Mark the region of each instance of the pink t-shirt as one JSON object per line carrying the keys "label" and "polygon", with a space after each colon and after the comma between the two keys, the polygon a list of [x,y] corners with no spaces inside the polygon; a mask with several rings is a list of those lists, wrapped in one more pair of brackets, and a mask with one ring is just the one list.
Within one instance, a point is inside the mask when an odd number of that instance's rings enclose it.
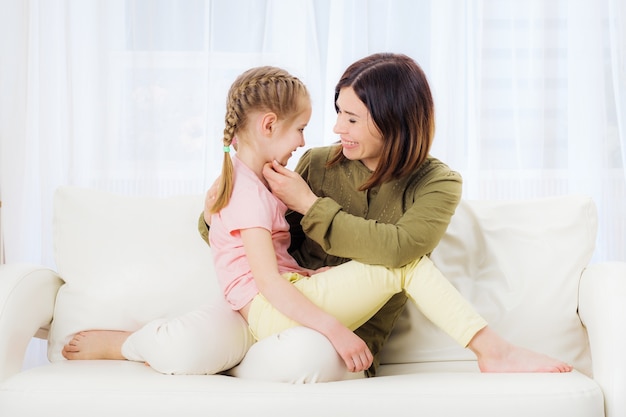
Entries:
{"label": "pink t-shirt", "polygon": [[290,243],[289,225],[285,218],[287,206],[270,192],[252,170],[234,155],[233,159],[234,173],[234,188],[229,204],[219,212],[212,215],[209,236],[209,240],[214,260],[215,268],[219,284],[227,300],[234,310],[239,310],[255,297],[258,293],[246,255],[240,233],[241,229],[260,227],[270,230],[280,272],[300,272],[304,270],[287,251]]}

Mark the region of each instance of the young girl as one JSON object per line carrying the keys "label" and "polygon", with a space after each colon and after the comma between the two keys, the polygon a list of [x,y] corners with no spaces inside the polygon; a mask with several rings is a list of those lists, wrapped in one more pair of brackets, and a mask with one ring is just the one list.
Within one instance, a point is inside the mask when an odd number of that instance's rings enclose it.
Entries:
{"label": "young girl", "polygon": [[[352,332],[375,314],[394,294],[404,291],[422,312],[463,346],[468,346],[475,336],[486,329],[487,324],[460,295],[435,267],[427,256],[421,257],[400,268],[388,268],[351,261],[330,269],[313,271],[302,268],[288,253],[290,238],[285,204],[270,192],[262,170],[269,164],[285,165],[295,150],[304,145],[303,131],[311,115],[310,99],[305,86],[296,78],[279,68],[261,67],[246,71],[234,83],[229,91],[224,136],[224,162],[219,191],[210,209],[210,242],[220,285],[229,304],[243,316],[255,338],[259,340],[298,325],[312,328],[327,337],[350,371],[355,372],[365,370],[371,365],[373,357],[366,344]],[[545,371],[562,372],[572,370],[568,364],[545,358]],[[489,346],[477,346],[474,350],[482,364],[489,360]],[[236,138],[237,154],[231,157],[230,148]]]}

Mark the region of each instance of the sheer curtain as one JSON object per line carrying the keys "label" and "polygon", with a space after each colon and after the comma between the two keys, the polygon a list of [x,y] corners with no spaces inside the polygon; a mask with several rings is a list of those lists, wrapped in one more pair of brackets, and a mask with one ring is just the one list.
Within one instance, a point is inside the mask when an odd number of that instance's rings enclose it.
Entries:
{"label": "sheer curtain", "polygon": [[591,195],[598,205],[600,221],[596,260],[624,260],[626,256],[626,167],[624,163],[626,155],[626,4],[620,0],[590,1],[525,1],[485,0],[464,2],[462,7],[455,1],[432,2],[431,61],[429,72],[436,91],[438,110],[438,133],[434,151],[464,174],[466,198],[526,198],[571,193]]}
{"label": "sheer curtain", "polygon": [[[463,0],[86,0],[0,0],[0,169],[1,229],[7,262],[29,262],[54,267],[51,232],[52,196],[58,185],[80,185],[129,194],[164,195],[205,192],[219,171],[221,162],[221,137],[226,90],[236,75],[252,65],[281,65],[305,81],[312,93],[314,113],[306,133],[307,147],[333,143],[333,87],[342,71],[353,61],[376,51],[404,52],[416,59],[428,74],[436,100],[437,130],[433,153],[463,174],[465,199],[515,199],[573,193],[591,195],[598,204],[600,223],[596,260],[626,260],[626,6],[622,0]],[[43,343],[35,342],[27,359],[26,367],[45,361]]]}

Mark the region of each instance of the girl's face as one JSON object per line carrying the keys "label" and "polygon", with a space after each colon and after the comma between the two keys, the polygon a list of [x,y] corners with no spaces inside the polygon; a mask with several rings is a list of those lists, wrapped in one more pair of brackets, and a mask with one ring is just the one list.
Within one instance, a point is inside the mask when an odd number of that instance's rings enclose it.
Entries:
{"label": "girl's face", "polygon": [[340,90],[336,103],[337,109],[337,120],[335,125],[333,131],[340,136],[344,156],[348,159],[353,160],[360,160],[369,170],[374,171],[378,164],[382,153],[383,143],[383,138],[371,117],[365,105],[357,96],[352,87],[345,87]]}
{"label": "girl's face", "polygon": [[270,141],[269,154],[270,160],[277,160],[281,165],[285,166],[291,157],[293,152],[305,145],[304,136],[304,129],[307,125],[310,119],[312,110],[309,102],[303,106],[303,110],[294,117],[289,120],[281,120],[275,123],[276,132]]}

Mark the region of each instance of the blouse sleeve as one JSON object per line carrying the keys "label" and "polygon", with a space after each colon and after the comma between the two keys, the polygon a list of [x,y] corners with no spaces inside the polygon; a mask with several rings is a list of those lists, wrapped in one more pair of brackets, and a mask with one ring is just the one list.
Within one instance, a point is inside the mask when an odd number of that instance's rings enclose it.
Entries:
{"label": "blouse sleeve", "polygon": [[389,267],[400,267],[432,251],[441,239],[460,200],[462,188],[461,176],[444,165],[431,171],[412,186],[407,187],[404,197],[404,204],[407,208],[403,215],[394,223],[384,223],[354,215],[345,212],[337,202],[327,197],[318,199],[301,220],[302,229],[310,239],[314,240],[327,253],[336,257],[347,258],[369,264],[377,264]]}
{"label": "blouse sleeve", "polygon": [[209,239],[209,231],[210,227],[206,223],[204,217],[204,212],[201,212],[198,219],[198,231],[203,240],[210,246]]}
{"label": "blouse sleeve", "polygon": [[[306,238],[300,222],[303,216],[299,213],[288,209],[285,216],[290,228],[291,242],[289,252],[300,262],[302,266],[309,267],[309,263],[301,259],[297,254],[303,243]],[[308,180],[309,176],[310,159],[311,151],[309,148],[302,156],[299,160],[295,169],[295,172],[299,174],[307,183],[311,187],[310,181]]]}

